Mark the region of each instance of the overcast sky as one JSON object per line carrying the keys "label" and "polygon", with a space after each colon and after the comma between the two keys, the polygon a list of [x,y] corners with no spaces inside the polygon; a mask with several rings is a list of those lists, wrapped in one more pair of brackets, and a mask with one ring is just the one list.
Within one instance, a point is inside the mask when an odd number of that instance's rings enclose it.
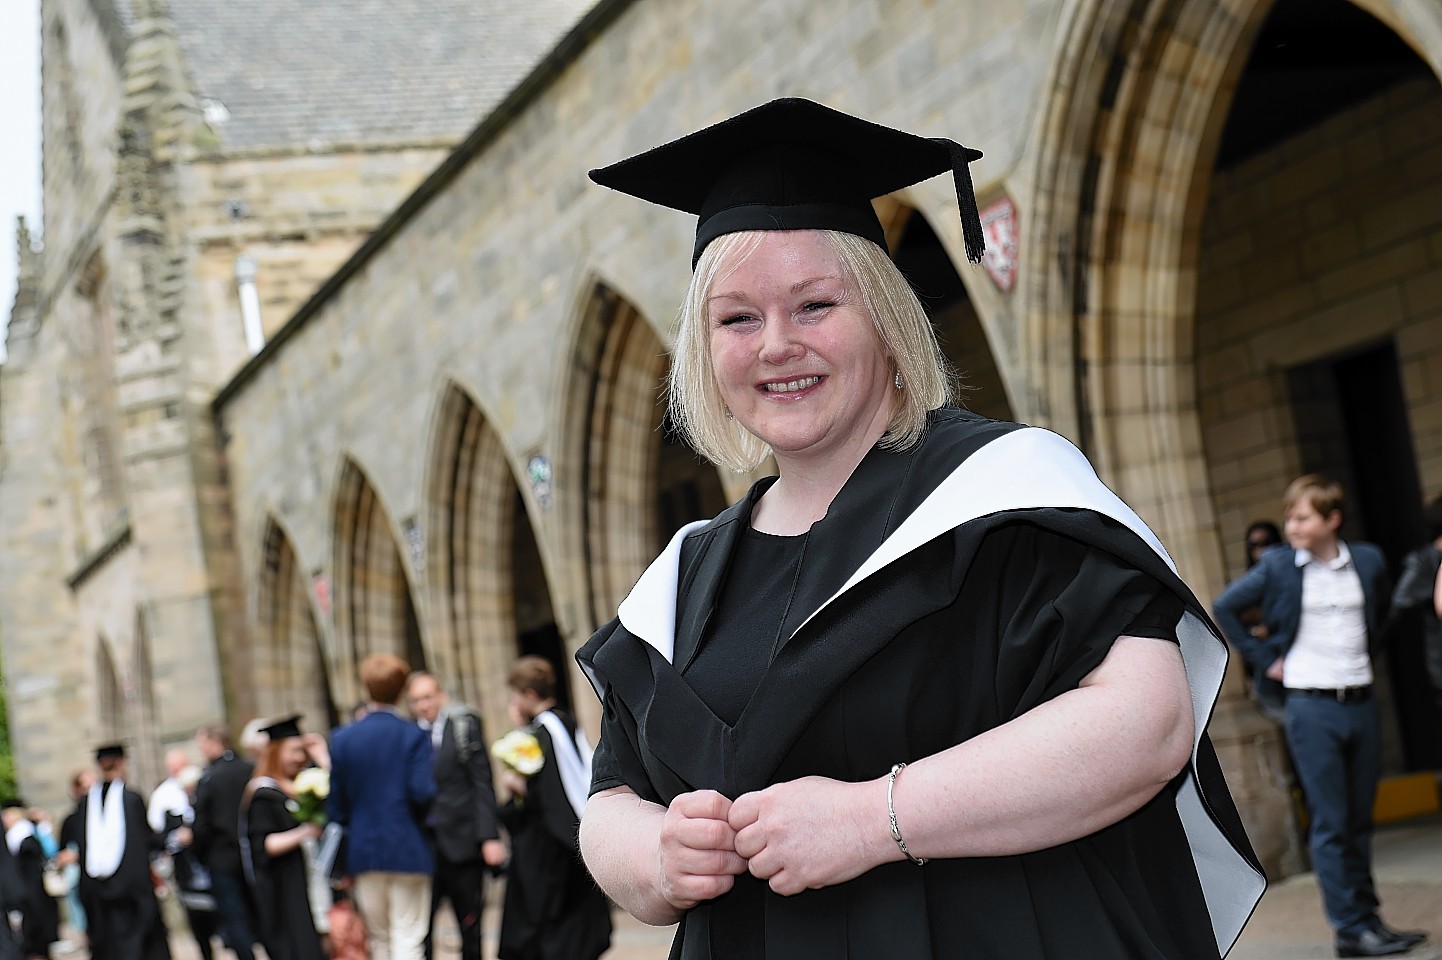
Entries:
{"label": "overcast sky", "polygon": [[39,0],[0,0],[0,324],[7,323],[14,296],[15,277],[18,264],[14,227],[17,215],[25,215],[33,232],[38,234],[41,207],[40,188],[39,73]]}

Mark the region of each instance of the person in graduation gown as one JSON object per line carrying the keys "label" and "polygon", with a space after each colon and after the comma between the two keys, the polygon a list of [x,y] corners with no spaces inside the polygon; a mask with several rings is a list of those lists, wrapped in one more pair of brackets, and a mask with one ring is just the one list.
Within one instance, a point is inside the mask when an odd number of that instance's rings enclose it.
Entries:
{"label": "person in graduation gown", "polygon": [[150,868],[151,855],[162,850],[163,840],[149,828],[144,800],[125,784],[127,762],[123,744],[109,744],[96,750],[99,778],[62,827],[61,846],[75,852],[62,851],[60,857],[80,864],[79,895],[86,914],[91,960],[168,960],[170,955],[165,926],[155,894]]}
{"label": "person in graduation gown", "polygon": [[591,748],[569,713],[556,709],[554,667],[544,658],[526,655],[514,664],[507,678],[512,697],[509,706],[512,722],[529,730],[536,739],[544,759],[539,771],[524,779],[508,768],[501,779],[513,796],[498,812],[511,835],[512,850],[503,908],[498,955],[501,960],[593,960],[608,949],[612,930],[610,905],[578,857],[577,840],[579,818],[589,792]]}
{"label": "person in graduation gown", "polygon": [[673,958],[823,957],[1214,960],[1231,947],[1265,883],[1203,731],[1224,672],[1227,648],[1153,534],[1098,478],[1075,447],[1049,431],[988,420],[952,406],[952,380],[922,306],[890,259],[870,199],[950,171],[971,260],[984,249],[967,163],[980,155],[951,141],[915,137],[802,100],[778,100],[590,175],[597,183],[699,215],[692,283],[680,312],[669,384],[670,417],[693,447],[723,468],[749,472],[773,455],[778,472],[716,518],[683,527],[577,658],[604,702],[592,795],[580,828],[584,859],[611,898],[647,923],[679,923]]}
{"label": "person in graduation gown", "polygon": [[242,856],[258,923],[258,934],[271,960],[322,960],[324,953],[314,923],[308,890],[308,869],[302,844],[308,839],[319,839],[322,829],[313,822],[300,823],[294,815],[295,777],[311,763],[298,724],[298,715],[277,721],[264,728],[270,738],[242,800]]}
{"label": "person in graduation gown", "polygon": [[26,958],[48,958],[51,944],[58,940],[58,905],[44,888],[44,871],[48,859],[43,849],[34,824],[23,805],[17,801],[6,805],[3,811],[3,823],[5,830],[5,845],[17,868],[23,893],[18,909],[22,914],[21,947]]}

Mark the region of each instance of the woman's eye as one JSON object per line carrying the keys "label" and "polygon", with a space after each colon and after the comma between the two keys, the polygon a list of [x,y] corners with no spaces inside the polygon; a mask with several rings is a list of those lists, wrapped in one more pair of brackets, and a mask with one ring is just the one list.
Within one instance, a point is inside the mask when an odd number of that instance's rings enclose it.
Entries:
{"label": "woman's eye", "polygon": [[753,322],[758,319],[752,315],[746,314],[735,314],[737,315],[723,316],[717,321],[719,326],[729,326]]}
{"label": "woman's eye", "polygon": [[813,301],[805,304],[803,308],[804,312],[821,312],[835,306],[834,302],[830,301]]}

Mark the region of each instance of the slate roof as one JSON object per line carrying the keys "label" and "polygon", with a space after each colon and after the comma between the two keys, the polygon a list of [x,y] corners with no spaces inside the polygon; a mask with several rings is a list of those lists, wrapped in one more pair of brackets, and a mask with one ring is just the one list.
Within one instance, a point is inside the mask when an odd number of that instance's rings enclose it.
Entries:
{"label": "slate roof", "polygon": [[460,139],[515,87],[590,6],[590,0],[190,0],[169,0],[169,6],[196,95],[224,103],[230,119],[214,126],[224,151],[298,146],[318,148],[338,143],[369,144]]}

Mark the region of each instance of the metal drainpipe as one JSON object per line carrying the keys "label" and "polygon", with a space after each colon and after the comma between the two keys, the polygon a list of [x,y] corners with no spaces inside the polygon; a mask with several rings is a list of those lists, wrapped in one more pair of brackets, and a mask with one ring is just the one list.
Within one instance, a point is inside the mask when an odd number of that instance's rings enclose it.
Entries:
{"label": "metal drainpipe", "polygon": [[244,334],[249,352],[252,356],[258,353],[264,345],[265,337],[261,317],[261,308],[255,281],[257,273],[255,262],[244,253],[236,257],[234,265],[234,274],[240,301]]}

